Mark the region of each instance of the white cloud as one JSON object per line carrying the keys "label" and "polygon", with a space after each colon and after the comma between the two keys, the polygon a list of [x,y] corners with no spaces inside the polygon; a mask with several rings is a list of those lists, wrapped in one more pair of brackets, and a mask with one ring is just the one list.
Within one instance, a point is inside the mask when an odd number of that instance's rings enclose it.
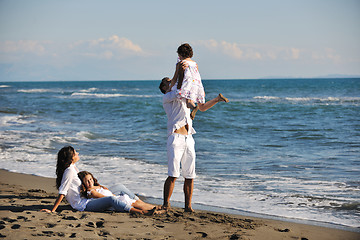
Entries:
{"label": "white cloud", "polygon": [[138,53],[142,53],[143,51],[140,46],[135,44],[130,40],[126,38],[123,37],[121,38],[116,35],[113,35],[113,36],[109,38],[110,44],[110,46],[115,48],[118,49],[123,49],[131,51]]}
{"label": "white cloud", "polygon": [[326,48],[325,50],[326,54],[326,57],[331,60],[335,62],[336,63],[340,62],[341,61],[341,57],[337,54],[336,54],[335,50],[330,48]]}
{"label": "white cloud", "polygon": [[221,46],[223,53],[234,58],[238,59],[242,59],[243,57],[243,52],[238,46],[236,43],[229,43],[225,41],[222,41],[220,46]]}
{"label": "white cloud", "polygon": [[292,58],[295,59],[299,59],[300,51],[300,49],[295,48],[291,48]]}
{"label": "white cloud", "polygon": [[21,40],[19,41],[8,41],[0,42],[0,52],[9,53],[32,53],[34,54],[41,55],[45,53],[45,48],[43,44],[38,41],[25,40]]}
{"label": "white cloud", "polygon": [[212,39],[208,40],[200,40],[196,43],[199,45],[205,46],[207,49],[212,50],[217,49],[218,45],[217,41]]}
{"label": "white cloud", "polygon": [[105,59],[111,59],[113,56],[114,55],[111,51],[107,50],[108,51],[104,51],[100,56]]}
{"label": "white cloud", "polygon": [[340,63],[342,60],[341,56],[337,54],[335,50],[330,48],[325,48],[323,49],[317,49],[316,51],[312,51],[311,54],[311,58],[314,60],[318,61],[322,61],[329,60],[335,63]]}
{"label": "white cloud", "polygon": [[106,38],[101,38],[93,40],[82,41],[78,41],[70,44],[69,47],[73,52],[79,55],[89,57],[103,59],[107,59],[109,60],[115,58],[120,59],[126,57],[135,55],[136,56],[143,56],[147,55],[143,49],[139,45],[124,37],[120,37],[116,35]]}
{"label": "white cloud", "polygon": [[280,59],[287,60],[291,59],[295,60],[300,58],[302,50],[298,48],[290,47],[282,47],[266,45],[257,45],[241,44],[233,42],[229,42],[225,41],[218,42],[215,40],[211,39],[209,40],[204,40],[196,42],[195,44],[202,46],[213,52],[217,52],[235,59],[242,60],[276,60]]}

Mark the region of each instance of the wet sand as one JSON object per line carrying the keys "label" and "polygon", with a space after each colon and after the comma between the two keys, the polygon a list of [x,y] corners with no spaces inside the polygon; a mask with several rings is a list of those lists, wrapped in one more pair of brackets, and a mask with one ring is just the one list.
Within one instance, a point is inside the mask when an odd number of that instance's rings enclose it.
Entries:
{"label": "wet sand", "polygon": [[9,239],[65,239],[69,238],[84,239],[243,239],[260,240],[265,239],[334,240],[355,240],[360,239],[360,233],[331,228],[274,220],[265,219],[197,210],[195,213],[186,213],[180,208],[174,208],[164,215],[146,216],[134,214],[110,212],[99,213],[74,211],[64,200],[56,212],[51,214],[39,211],[44,208],[51,209],[57,197],[57,192],[55,186],[55,179],[9,172],[5,170],[0,170],[0,238]]}

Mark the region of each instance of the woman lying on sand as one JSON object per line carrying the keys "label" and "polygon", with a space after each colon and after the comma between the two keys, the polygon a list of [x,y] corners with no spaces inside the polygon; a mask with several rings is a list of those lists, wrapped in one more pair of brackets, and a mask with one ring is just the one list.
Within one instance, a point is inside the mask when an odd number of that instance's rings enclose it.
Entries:
{"label": "woman lying on sand", "polygon": [[[100,198],[88,198],[82,197],[79,190],[82,183],[78,175],[79,171],[75,165],[76,162],[80,160],[79,155],[72,146],[68,146],[61,149],[58,153],[56,172],[57,177],[56,180],[56,186],[59,191],[59,195],[54,204],[52,210],[46,209],[40,210],[50,213],[55,212],[58,207],[63,199],[65,197],[70,204],[72,208],[73,208],[79,211],[90,211],[99,212],[107,210],[124,211],[124,203],[114,196],[108,196]],[[140,212],[144,214],[148,214],[157,213],[154,205],[147,204]],[[135,195],[130,192],[125,190],[123,193],[133,197],[133,200],[140,200]]]}

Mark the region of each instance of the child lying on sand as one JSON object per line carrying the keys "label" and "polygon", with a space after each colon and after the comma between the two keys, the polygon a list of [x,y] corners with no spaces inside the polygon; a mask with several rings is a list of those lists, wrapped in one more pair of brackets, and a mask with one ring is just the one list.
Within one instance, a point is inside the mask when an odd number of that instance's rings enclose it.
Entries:
{"label": "child lying on sand", "polygon": [[107,188],[99,184],[97,180],[91,173],[86,171],[82,171],[77,174],[82,182],[81,189],[81,196],[88,198],[101,198],[111,196],[115,196],[118,202],[119,202],[117,211],[145,214],[148,215],[156,214],[160,214],[165,212],[164,210],[160,210],[155,206],[144,202],[140,200],[135,200],[130,198],[127,194],[116,196]]}

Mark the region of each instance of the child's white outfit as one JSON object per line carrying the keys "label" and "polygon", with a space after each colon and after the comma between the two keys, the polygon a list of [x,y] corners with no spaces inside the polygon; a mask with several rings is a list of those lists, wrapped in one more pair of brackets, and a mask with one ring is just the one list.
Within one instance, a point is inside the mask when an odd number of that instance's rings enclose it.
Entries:
{"label": "child's white outfit", "polygon": [[172,89],[177,91],[179,95],[177,95],[181,98],[189,99],[195,102],[196,103],[205,103],[205,93],[200,74],[196,62],[192,61],[186,61],[184,60],[188,65],[184,72],[184,78],[182,84],[181,89],[177,89],[177,82]]}
{"label": "child's white outfit", "polygon": [[[125,194],[121,195],[115,196],[117,198],[122,202],[126,204],[128,206],[124,208],[126,209],[124,210],[130,211],[132,204],[136,202],[136,200],[130,198],[127,194]],[[113,193],[109,190],[101,187],[96,189],[95,189],[98,193],[103,194],[105,196],[114,196]],[[87,191],[88,197],[91,193],[91,191]]]}
{"label": "child's white outfit", "polygon": [[[102,187],[95,189],[97,192],[105,196],[113,196],[113,194],[110,190],[102,188]],[[87,192],[88,196],[92,194],[91,193],[92,190],[88,191]]]}

